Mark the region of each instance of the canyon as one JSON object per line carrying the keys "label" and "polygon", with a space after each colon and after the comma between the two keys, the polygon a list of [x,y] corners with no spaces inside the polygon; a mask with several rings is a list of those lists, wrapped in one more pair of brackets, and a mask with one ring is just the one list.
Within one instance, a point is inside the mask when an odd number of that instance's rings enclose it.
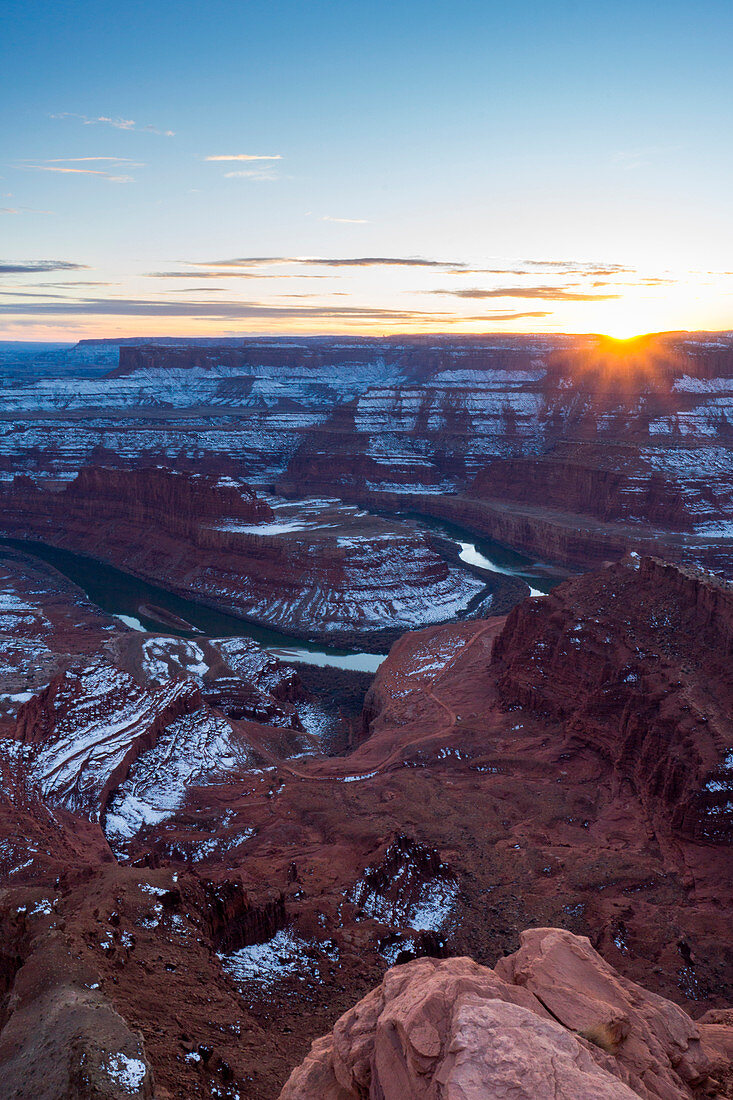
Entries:
{"label": "canyon", "polygon": [[[300,1085],[284,1083],[309,1046],[373,987],[446,980],[457,991],[499,981],[528,991],[499,995],[545,1022],[531,1024],[561,1078],[582,1072],[612,1096],[727,1096],[728,1007],[733,999],[731,817],[733,780],[730,655],[733,589],[703,571],[630,555],[618,564],[566,581],[547,596],[523,601],[507,615],[407,632],[390,650],[366,695],[362,721],[336,753],[307,728],[307,694],[295,673],[245,647],[161,637],[121,629],[103,660],[82,654],[25,703],[4,739],[0,839],[6,885],[0,899],[5,992],[0,1051],[15,1096],[115,1095],[115,1072],[129,1060],[139,1064],[138,1095],[162,1098],[320,1096],[311,1074],[327,1072],[323,1043],[306,1061]],[[581,971],[546,968],[538,1007],[527,979],[540,930],[550,928],[563,958],[576,957],[618,991],[590,1005]],[[203,657],[217,647],[240,673],[275,709],[246,713],[215,692]],[[641,1003],[687,1037],[663,1055]],[[614,1020],[613,1058],[575,1033]],[[529,1023],[500,1013],[490,1023],[499,1043]],[[119,666],[130,646],[147,660],[147,684]],[[43,1093],[44,1065],[52,1057],[63,1082]],[[48,1036],[47,1004],[58,1005],[64,1025]],[[641,1050],[628,997],[646,1019]],[[417,1039],[418,1058],[447,1059],[443,1045],[423,1049]],[[428,1011],[441,1036],[459,1023]],[[76,1036],[72,1054],[60,1050],[66,1027]],[[681,1070],[684,1046],[702,1053]],[[89,1080],[79,1085],[79,1065],[89,1066]],[[515,1065],[527,1055],[515,1037]]]}
{"label": "canyon", "polygon": [[52,491],[22,475],[0,486],[1,533],[14,539],[42,543],[80,552],[221,610],[294,635],[349,645],[355,641],[377,650],[406,629],[494,607],[506,608],[530,590],[523,582],[484,571],[446,558],[438,538],[408,522],[398,523],[331,500],[310,499],[294,505],[270,503],[244,483],[229,478],[177,473],[159,467],[122,470],[84,467],[73,481]]}
{"label": "canyon", "polygon": [[0,357],[0,971],[0,1073],[11,1100],[292,1100],[503,1095],[724,1100],[733,1097],[733,464],[733,335],[671,333],[624,343],[591,336],[319,338],[90,343]]}
{"label": "canyon", "polygon": [[[120,346],[118,367],[89,376],[87,362],[96,350],[92,342],[69,354],[84,365],[3,386],[0,467],[7,478],[19,473],[69,481],[85,466],[165,466],[181,471],[237,477],[252,486],[296,498],[334,497],[387,512],[410,510],[452,522],[540,559],[588,569],[632,549],[725,570],[730,568],[733,509],[729,451],[733,421],[733,336],[679,333],[619,341],[596,337],[425,337],[398,339],[303,338]],[[101,343],[96,354],[107,357],[111,347]]]}

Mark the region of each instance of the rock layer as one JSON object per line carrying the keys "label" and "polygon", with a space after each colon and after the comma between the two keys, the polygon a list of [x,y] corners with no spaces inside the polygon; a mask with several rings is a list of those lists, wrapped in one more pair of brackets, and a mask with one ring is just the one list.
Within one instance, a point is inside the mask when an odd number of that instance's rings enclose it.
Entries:
{"label": "rock layer", "polygon": [[544,599],[524,602],[511,613],[494,649],[492,662],[505,706],[520,706],[562,722],[567,742],[585,743],[607,758],[620,776],[629,779],[652,811],[668,814],[675,828],[696,841],[733,841],[733,747],[729,717],[733,694],[730,659],[733,648],[733,587],[703,573],[672,567],[656,559],[632,557],[592,578],[583,577],[567,582]]}
{"label": "rock layer", "polygon": [[466,958],[415,961],[389,971],[380,986],[340,1019],[330,1035],[316,1041],[302,1066],[295,1070],[280,1095],[280,1100],[399,1100],[406,1096],[419,1100],[480,1100],[485,1097],[511,1097],[519,1100],[619,1100],[687,1100],[707,1086],[707,1096],[718,1093],[711,1075],[713,1064],[704,1049],[699,1029],[677,1006],[624,979],[595,952],[587,939],[556,929],[535,929],[522,933],[520,951],[500,961],[493,971]]}
{"label": "rock layer", "polygon": [[412,524],[406,526],[321,501],[309,501],[300,509],[285,508],[277,514],[246,485],[219,478],[190,477],[154,467],[133,472],[97,468],[84,470],[61,491],[46,491],[27,478],[16,478],[0,495],[3,512],[0,528],[6,535],[43,542],[97,558],[221,610],[298,636],[346,642],[360,634],[372,635],[371,648],[407,628],[464,614],[479,600],[508,587],[501,577],[478,576],[461,565],[447,561],[432,538]]}
{"label": "rock layer", "polygon": [[462,525],[536,557],[589,567],[634,549],[731,571],[733,514],[730,448],[733,437],[733,338],[731,334],[669,333],[625,342],[585,336],[442,337],[377,340],[320,339],[252,340],[225,344],[122,346],[119,368],[104,378],[47,375],[2,392],[6,431],[0,442],[0,470],[69,479],[85,464],[130,467],[159,464],[194,473],[226,474],[300,497],[316,493],[397,510],[409,508]]}

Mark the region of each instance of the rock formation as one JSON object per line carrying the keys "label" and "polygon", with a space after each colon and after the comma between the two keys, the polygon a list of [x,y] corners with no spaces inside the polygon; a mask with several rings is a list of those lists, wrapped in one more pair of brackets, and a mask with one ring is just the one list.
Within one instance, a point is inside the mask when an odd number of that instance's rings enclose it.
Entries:
{"label": "rock formation", "polygon": [[[353,1075],[338,1086],[369,1096],[365,1066],[349,1046],[361,1019],[360,1049],[409,1089],[415,1066],[427,1091],[432,1074],[521,1072],[528,1089],[556,1080],[558,1094],[678,1097],[729,1096],[733,848],[726,830],[708,836],[711,821],[726,823],[725,800],[711,784],[724,782],[730,743],[730,590],[714,577],[652,560],[632,558],[576,579],[502,617],[433,626],[401,637],[375,677],[348,751],[329,756],[310,724],[297,677],[239,638],[168,638],[119,628],[95,658],[82,652],[53,685],[24,704],[13,736],[0,743],[0,1059],[13,1067],[10,1098],[25,1097],[23,1070],[33,1059],[36,1090],[46,1061],[59,1061],[45,1028],[50,1003],[63,1006],[64,1025],[90,1066],[120,1068],[112,1054],[139,1062],[140,1082],[159,1099],[274,1100],[316,1036],[330,1032],[343,1013],[351,1021],[344,1058]],[[369,1012],[388,992],[398,1030],[351,1008],[374,987]],[[81,1057],[60,1067],[48,1100],[74,1097]],[[335,1041],[317,1046],[308,1072],[326,1073]],[[512,1055],[512,1063],[485,1057],[487,1035]],[[466,981],[475,992],[461,1004],[450,997]],[[92,1010],[102,1023],[96,1048],[88,1024]],[[409,993],[412,973],[421,975],[420,996]],[[252,704],[242,715],[233,691]],[[299,722],[282,725],[277,710]]]}
{"label": "rock formation", "polygon": [[606,758],[621,776],[630,780],[651,811],[668,814],[675,828],[695,840],[733,841],[733,746],[728,714],[733,696],[733,587],[703,573],[672,567],[652,558],[632,557],[592,578],[587,575],[568,582],[540,601],[526,601],[512,612],[494,650],[493,665],[504,705],[522,707],[562,723],[567,743],[585,744]]}
{"label": "rock formation", "polygon": [[327,339],[253,340],[217,345],[208,342],[119,347],[119,367],[102,378],[51,371],[2,393],[6,429],[0,443],[0,471],[69,479],[86,465],[126,467],[161,465],[185,472],[227,475],[296,497],[335,496],[393,511],[407,508],[458,524],[541,559],[593,568],[632,549],[730,571],[733,510],[730,451],[733,428],[733,338],[729,335],[670,333],[629,342],[582,336],[433,337],[378,340]]}
{"label": "rock formation", "polygon": [[60,492],[40,488],[29,478],[17,478],[0,492],[0,531],[6,535],[39,541],[93,557],[221,610],[294,635],[343,643],[359,638],[374,649],[395,637],[398,631],[467,613],[481,599],[489,606],[493,595],[512,587],[527,591],[521,582],[477,574],[457,563],[447,561],[426,532],[327,502],[309,501],[301,508],[283,508],[278,514],[246,485],[224,478],[188,476],[155,467],[131,472],[108,469],[85,469]]}
{"label": "rock formation", "polygon": [[295,1070],[281,1093],[280,1100],[399,1100],[406,1096],[419,1100],[481,1100],[486,1097],[510,1097],[526,1100],[626,1100],[688,1100],[695,1095],[722,1096],[715,1061],[705,1049],[706,1026],[699,1027],[677,1006],[624,979],[593,950],[588,940],[558,929],[534,929],[522,933],[520,951],[500,960],[493,971],[464,957],[444,960],[421,959],[388,971],[380,986],[339,1019],[330,1035],[316,1041],[302,1066]]}

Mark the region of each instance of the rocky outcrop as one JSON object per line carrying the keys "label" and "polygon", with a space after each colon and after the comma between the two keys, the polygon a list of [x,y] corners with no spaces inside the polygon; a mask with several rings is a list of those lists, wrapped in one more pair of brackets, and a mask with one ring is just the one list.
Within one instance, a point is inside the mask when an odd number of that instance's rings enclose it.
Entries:
{"label": "rocky outcrop", "polygon": [[672,531],[691,531],[703,504],[700,486],[695,486],[696,492],[656,468],[651,455],[645,455],[635,444],[624,442],[604,443],[592,442],[560,443],[546,455],[498,459],[478,475],[467,490],[467,496],[524,505],[542,505],[557,512],[583,515],[605,524],[643,521],[656,527]]}
{"label": "rocky outcrop", "polygon": [[524,602],[511,613],[493,651],[492,664],[504,705],[521,707],[562,722],[567,743],[587,744],[608,760],[620,778],[628,779],[653,812],[662,812],[677,830],[697,840],[730,842],[733,838],[733,747],[729,716],[733,693],[730,658],[733,641],[733,588],[710,575],[678,568],[651,558],[631,557],[591,578],[587,576],[566,582],[543,599]]}
{"label": "rocky outcrop", "polygon": [[3,1095],[7,1100],[127,1100],[154,1100],[154,1077],[147,1059],[141,1035],[130,1028],[111,1003],[91,980],[90,966],[68,959],[68,943],[63,933],[51,932],[29,954],[13,981],[8,1024],[0,1031],[0,1060]]}
{"label": "rocky outcrop", "polygon": [[170,681],[154,691],[142,690],[129,675],[102,661],[85,667],[67,671],[56,678],[40,693],[21,706],[17,716],[16,736],[26,748],[26,764],[29,781],[49,804],[61,806],[93,821],[99,820],[110,794],[124,779],[138,756],[155,745],[163,730],[177,720],[200,709],[202,701],[196,685],[186,680]]}
{"label": "rocky outcrop", "polygon": [[92,467],[83,469],[64,491],[62,507],[69,518],[81,510],[94,515],[96,523],[120,520],[126,523],[147,527],[153,534],[158,526],[168,533],[194,539],[202,525],[225,517],[254,524],[273,520],[272,508],[248,486],[228,478],[207,477],[193,474],[181,475],[164,468],[145,468],[128,471]]}
{"label": "rocky outcrop", "polygon": [[[88,997],[95,993],[144,1039],[144,1062],[155,1074],[155,1096],[239,1094],[241,1100],[274,1100],[312,1041],[383,980],[386,967],[418,958],[432,969],[464,955],[491,966],[492,997],[460,1030],[462,1050],[475,1051],[481,1073],[497,1069],[479,1053],[488,1033],[518,1056],[521,1076],[539,1090],[555,1065],[559,1096],[591,1081],[590,1088],[664,1088],[696,1100],[730,1078],[725,1010],[733,998],[730,927],[733,910],[733,845],[701,838],[676,816],[669,785],[653,795],[656,774],[690,773],[678,790],[680,806],[695,809],[691,793],[715,737],[729,734],[730,637],[726,586],[672,566],[631,560],[527,602],[527,631],[538,615],[538,640],[560,638],[532,662],[522,649],[522,632],[499,619],[436,626],[401,637],[373,681],[363,735],[339,756],[324,755],[316,738],[304,732],[232,717],[204,704],[170,721],[135,758],[96,822],[32,784],[34,759],[46,759],[41,738],[5,739],[0,746],[0,1003],[1,1049],[13,1029],[21,977],[35,985],[52,970],[54,989],[78,988],[76,964],[84,966],[77,1024],[84,1034]],[[145,688],[114,678],[120,689],[106,693],[92,676],[56,739],[54,719],[63,691],[30,710],[50,746],[83,772],[74,800],[105,786],[95,753],[144,730],[128,720],[136,698],[151,701],[178,669],[192,693],[237,675],[306,718],[292,674],[240,639],[166,638],[128,631],[110,646]],[[648,720],[659,772],[637,742],[626,744],[613,693],[603,691],[603,667],[628,691],[617,661],[639,661],[650,706],[664,691],[662,728],[641,694],[630,701]],[[456,1046],[415,1054],[406,1030],[392,1035],[384,1063],[411,1073],[415,1065],[460,1071]],[[714,1066],[694,1084],[696,1037],[685,1017],[713,1011],[697,1028]],[[17,1026],[43,1065],[44,1021],[19,1015]],[[548,946],[518,934],[527,928],[560,928]],[[429,1016],[436,1022],[458,980],[454,974]],[[685,726],[693,707],[709,716],[708,730]],[[51,955],[47,933],[64,935],[63,953]],[[522,1063],[520,1039],[532,1036],[533,1061]],[[674,1011],[635,986],[683,1006]],[[582,723],[569,728],[576,704],[583,707]],[[509,648],[491,662],[496,638]],[[514,1008],[528,1014],[509,1022]]]}
{"label": "rocky outcrop", "polygon": [[225,880],[221,882],[203,882],[202,887],[204,894],[204,903],[201,907],[207,915],[207,923],[212,942],[217,950],[234,952],[243,947],[268,941],[279,931],[286,926],[287,917],[282,894],[268,899],[261,903],[253,903],[240,881]]}
{"label": "rocky outcrop", "polygon": [[328,501],[307,501],[301,506],[282,505],[277,514],[246,485],[229,480],[186,476],[155,468],[132,472],[109,469],[84,470],[62,491],[43,490],[24,477],[0,490],[1,534],[44,542],[104,561],[198,601],[292,635],[347,644],[366,633],[368,648],[377,649],[390,641],[403,629],[468,613],[479,599],[501,592],[508,584],[499,576],[477,576],[458,562],[448,561],[429,534],[411,524],[400,524]]}
{"label": "rocky outcrop", "polygon": [[407,1095],[418,1100],[478,1100],[485,1097],[513,1096],[518,1100],[631,1100],[690,1100],[702,1087],[709,1096],[722,1095],[711,1077],[712,1064],[694,1022],[675,1005],[624,979],[593,950],[588,940],[557,929],[536,929],[522,933],[520,951],[499,962],[493,971],[466,958],[415,961],[389,971],[380,986],[340,1019],[331,1034],[315,1042],[303,1065],[294,1071],[281,1093],[280,1100],[400,1100]]}

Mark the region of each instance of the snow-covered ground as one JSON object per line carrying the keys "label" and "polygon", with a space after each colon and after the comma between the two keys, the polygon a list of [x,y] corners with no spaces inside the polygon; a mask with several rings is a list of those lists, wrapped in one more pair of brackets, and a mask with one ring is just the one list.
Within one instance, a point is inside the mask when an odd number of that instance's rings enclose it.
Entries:
{"label": "snow-covered ground", "polygon": [[178,719],[166,728],[153,747],[140,755],[132,765],[127,776],[108,803],[103,829],[111,847],[118,854],[124,854],[127,844],[146,826],[159,824],[174,815],[184,803],[189,789],[197,785],[228,781],[252,765],[251,749],[233,733],[231,726],[224,718],[199,710]]}

